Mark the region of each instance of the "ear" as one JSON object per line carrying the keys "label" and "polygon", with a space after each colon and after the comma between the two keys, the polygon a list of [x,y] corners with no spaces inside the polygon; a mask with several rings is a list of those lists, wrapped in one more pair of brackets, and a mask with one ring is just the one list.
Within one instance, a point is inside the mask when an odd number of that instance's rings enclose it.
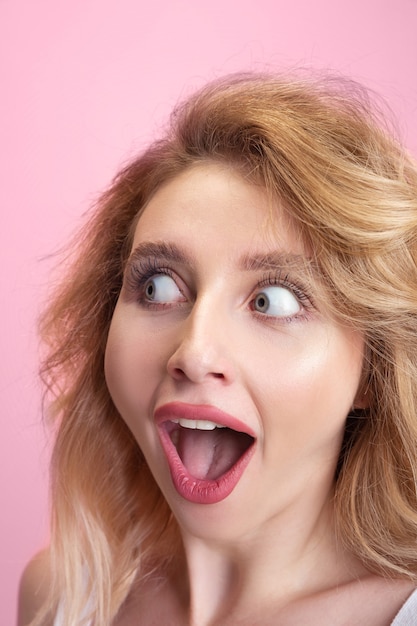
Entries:
{"label": "ear", "polygon": [[372,377],[372,353],[368,342],[365,342],[362,371],[358,387],[352,406],[352,410],[364,411],[368,410],[373,403],[373,395],[371,383]]}
{"label": "ear", "polygon": [[370,408],[371,402],[371,395],[368,381],[365,378],[361,383],[356,394],[352,407],[354,411],[357,410],[365,410]]}

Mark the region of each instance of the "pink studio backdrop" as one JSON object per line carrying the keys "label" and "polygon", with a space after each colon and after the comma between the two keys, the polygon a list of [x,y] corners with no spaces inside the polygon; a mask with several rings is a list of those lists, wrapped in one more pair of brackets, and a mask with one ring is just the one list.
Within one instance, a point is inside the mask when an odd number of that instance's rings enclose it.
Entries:
{"label": "pink studio backdrop", "polygon": [[1,378],[2,420],[0,444],[0,625],[14,625],[18,577],[27,559],[47,541],[47,434],[41,425],[41,392],[37,379],[36,319],[57,261],[51,256],[81,222],[82,215],[122,163],[154,136],[176,100],[213,77],[236,70],[278,68],[299,65],[334,69],[357,79],[384,95],[399,120],[399,130],[409,148],[417,155],[416,111],[417,107],[417,0],[352,0],[343,3],[332,0],[215,0],[195,2],[188,0],[157,0],[147,3],[136,0],[75,0],[66,3],[49,0],[0,0],[1,168],[0,202],[1,236]]}

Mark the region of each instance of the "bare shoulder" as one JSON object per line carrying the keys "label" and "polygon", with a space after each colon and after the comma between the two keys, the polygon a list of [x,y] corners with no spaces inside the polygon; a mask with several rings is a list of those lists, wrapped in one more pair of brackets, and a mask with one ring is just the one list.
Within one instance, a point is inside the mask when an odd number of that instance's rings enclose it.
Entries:
{"label": "bare shoulder", "polygon": [[[303,623],[312,626],[321,626],[326,623],[335,626],[348,626],[362,624],[369,626],[390,626],[398,613],[415,589],[415,583],[405,580],[397,580],[385,579],[376,575],[370,575],[359,579],[351,581],[296,600],[283,607],[278,607],[275,611],[271,611],[262,622],[266,626],[273,626],[279,622],[280,626],[298,626]],[[241,626],[257,623],[253,620],[246,620],[242,618],[241,621],[236,620],[226,623]]]}
{"label": "bare shoulder", "polygon": [[408,599],[415,589],[415,584],[409,580],[391,579],[385,579],[373,573],[361,579],[354,580],[328,594],[327,601],[327,614],[332,617],[332,624],[367,624],[367,626],[386,626],[390,625],[401,608]]}
{"label": "bare shoulder", "polygon": [[[49,553],[47,549],[34,556],[25,567],[20,580],[18,603],[18,617],[17,626],[27,626],[34,618],[46,599],[49,589],[51,580],[51,576],[49,564]],[[53,621],[52,618],[44,622],[43,626],[51,626]]]}

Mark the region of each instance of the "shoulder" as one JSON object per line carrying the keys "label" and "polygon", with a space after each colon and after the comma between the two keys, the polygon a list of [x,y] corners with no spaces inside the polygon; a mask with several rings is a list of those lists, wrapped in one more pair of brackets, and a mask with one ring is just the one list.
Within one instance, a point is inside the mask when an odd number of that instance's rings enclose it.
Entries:
{"label": "shoulder", "polygon": [[[27,626],[34,618],[44,603],[47,597],[51,581],[51,576],[49,562],[49,550],[44,550],[32,558],[26,566],[22,574],[19,587],[18,606],[18,619],[17,626]],[[42,626],[51,626],[53,622],[52,618],[46,620]]]}

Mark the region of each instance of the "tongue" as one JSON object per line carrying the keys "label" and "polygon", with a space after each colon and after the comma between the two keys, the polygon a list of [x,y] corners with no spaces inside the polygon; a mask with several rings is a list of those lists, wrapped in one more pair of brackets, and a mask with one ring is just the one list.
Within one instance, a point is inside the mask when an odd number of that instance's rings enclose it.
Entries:
{"label": "tongue", "polygon": [[215,480],[228,471],[238,460],[250,444],[251,439],[248,435],[225,428],[210,430],[189,429],[181,427],[176,432],[175,442],[179,456],[190,475],[198,479]]}

